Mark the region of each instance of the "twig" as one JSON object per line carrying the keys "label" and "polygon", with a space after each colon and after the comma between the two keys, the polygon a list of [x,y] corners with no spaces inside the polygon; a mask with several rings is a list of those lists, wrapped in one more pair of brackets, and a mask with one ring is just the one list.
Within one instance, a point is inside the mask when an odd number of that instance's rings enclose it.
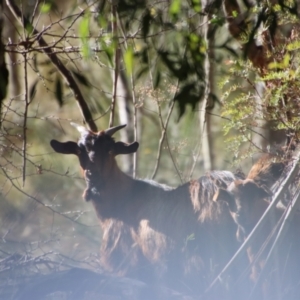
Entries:
{"label": "twig", "polygon": [[[165,134],[165,138],[168,150],[175,169],[181,182],[182,185],[184,183],[180,172],[178,168],[172,152],[169,144],[168,135],[166,130]],[[172,102],[175,103],[175,101]]]}
{"label": "twig", "polygon": [[[74,96],[77,102],[84,120],[92,131],[97,131],[97,127],[93,120],[92,115],[88,106],[75,79],[70,71],[66,68],[53,50],[49,46],[37,30],[33,29],[31,34],[39,36],[38,37],[37,41],[42,48],[43,46],[43,53],[47,54],[52,63],[56,66],[59,71],[68,83],[70,87],[74,94]],[[22,24],[24,28],[29,28],[29,30],[33,27],[27,18],[23,15],[18,7],[13,0],[6,0],[7,5],[15,16]],[[85,13],[83,11],[81,14]]]}
{"label": "twig", "polygon": [[159,103],[157,103],[158,111],[159,118],[161,126],[161,130],[162,130],[160,139],[156,158],[156,162],[153,173],[151,177],[153,180],[157,173],[159,164],[160,164],[162,148],[163,147],[163,143],[166,139],[167,143],[167,147],[172,160],[173,164],[182,183],[183,183],[183,181],[172,154],[171,151],[169,144],[167,140],[167,129],[170,117],[173,111],[175,104],[174,98],[176,93],[178,89],[178,85],[179,83],[177,82],[176,90],[173,99],[171,100],[171,104],[169,108],[165,123],[163,121],[160,108]]}
{"label": "twig", "polygon": [[[207,111],[207,115],[208,114],[212,116],[217,117],[220,119],[230,122],[232,122],[232,119],[231,119],[227,117],[222,116],[218,114],[217,114]],[[262,138],[266,140],[268,139],[264,136],[264,135],[253,129],[256,126],[248,127],[250,126],[245,126],[246,129],[253,133],[258,135]]]}
{"label": "twig", "polygon": [[[119,71],[119,63],[120,49],[118,45],[116,45],[115,58],[114,65],[115,63],[114,73],[113,92],[111,106],[111,110],[109,123],[109,127],[112,127],[114,124],[114,120],[117,92],[117,87]],[[114,42],[116,42],[117,36],[117,15],[116,6],[113,2],[112,5],[112,29]]]}
{"label": "twig", "polygon": [[27,136],[27,120],[29,103],[28,94],[28,82],[27,63],[27,53],[25,52],[23,56],[24,56],[24,81],[25,89],[24,102],[25,100],[24,108],[24,112],[23,131],[23,145],[22,149],[23,165],[22,176],[23,188],[25,184],[26,174],[26,163],[27,159],[26,156]]}
{"label": "twig", "polygon": [[[160,139],[156,158],[156,162],[153,173],[152,172],[151,180],[152,178],[153,180],[157,173],[159,164],[160,163],[161,155],[163,144],[164,141],[167,136],[167,129],[172,112],[175,105],[175,97],[178,90],[179,85],[179,81],[178,79],[176,86],[174,94],[172,98],[171,102],[166,119],[165,123],[163,122],[160,109],[159,104],[157,104],[158,108],[160,122],[161,126],[161,130],[162,130]],[[183,181],[179,171],[177,167],[174,159],[171,153],[171,151],[168,142],[168,147],[171,158],[173,162],[174,166],[181,181],[182,183]],[[152,79],[152,77],[151,72],[150,70],[150,75]],[[186,50],[185,48],[184,53],[185,55]]]}
{"label": "twig", "polygon": [[[136,140],[138,139],[137,126],[137,117],[136,98],[135,83],[133,75],[133,69],[130,76],[130,77],[132,89],[132,93],[133,111],[133,124],[134,136],[134,140]],[[133,153],[133,178],[136,178],[137,166],[137,152]]]}
{"label": "twig", "polygon": [[6,97],[9,79],[8,72],[6,65],[5,56],[5,48],[3,42],[2,34],[4,23],[3,18],[4,20],[4,8],[3,4],[4,5],[3,1],[0,1],[0,86],[1,84],[0,93],[0,129],[2,126],[2,122],[4,119],[4,117],[1,117],[2,113],[2,109],[3,101]]}
{"label": "twig", "polygon": [[37,10],[41,1],[42,0],[37,0],[34,7],[32,15],[30,22],[33,23],[36,13]]}
{"label": "twig", "polygon": [[35,197],[27,193],[17,186],[12,179],[11,179],[3,166],[0,166],[0,168],[4,174],[4,176],[8,179],[11,184],[16,190],[30,199],[33,200],[47,209],[48,209],[52,212],[57,214],[75,223],[86,227],[92,227],[83,223],[78,222],[78,221],[71,218],[62,213],[55,210],[50,206],[43,203],[42,201]]}

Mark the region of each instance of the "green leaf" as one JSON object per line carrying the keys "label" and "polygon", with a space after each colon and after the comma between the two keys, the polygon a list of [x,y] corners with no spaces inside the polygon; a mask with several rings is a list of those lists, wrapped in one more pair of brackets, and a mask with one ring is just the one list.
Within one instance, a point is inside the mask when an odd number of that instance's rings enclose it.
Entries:
{"label": "green leaf", "polygon": [[82,55],[85,59],[90,57],[91,53],[89,45],[87,42],[84,42],[82,46],[82,47],[81,51]]}
{"label": "green leaf", "polygon": [[104,50],[108,60],[110,64],[110,66],[113,66],[114,65],[113,60],[113,52],[114,54],[113,50],[115,50],[111,47],[105,47]]}
{"label": "green leaf", "polygon": [[225,19],[222,17],[214,16],[210,19],[209,23],[210,21],[210,24],[214,24],[219,26],[223,26],[225,22]]}
{"label": "green leaf", "polygon": [[172,74],[174,76],[180,80],[178,81],[181,81],[185,80],[188,76],[189,72],[191,71],[187,62],[186,59],[182,59],[178,58],[178,55],[168,52],[169,51],[158,50],[157,52],[159,56],[163,62]]}
{"label": "green leaf", "polygon": [[158,70],[155,74],[154,83],[154,89],[157,89],[160,83],[161,79],[161,72],[159,71]]}
{"label": "green leaf", "polygon": [[8,84],[9,82],[9,73],[5,63],[1,64],[0,65],[0,112],[1,110],[1,106],[2,100],[6,97],[7,93]]}
{"label": "green leaf", "polygon": [[300,48],[300,41],[293,41],[293,42],[288,44],[286,47],[287,50],[290,51],[296,50]]}
{"label": "green leaf", "polygon": [[186,108],[187,105],[191,105],[193,110],[196,108],[197,103],[203,98],[204,88],[203,86],[200,86],[198,82],[190,82],[192,83],[188,83],[181,87],[177,94],[176,93],[175,100],[179,106],[179,113],[178,122],[185,112]]}
{"label": "green leaf", "polygon": [[283,68],[287,68],[289,66],[290,60],[290,56],[288,52],[287,55],[286,53],[283,59],[283,63],[282,61],[283,65]]}
{"label": "green leaf", "polygon": [[180,14],[181,6],[181,0],[172,0],[172,2],[170,6],[169,13],[173,16],[178,16],[179,12]]}
{"label": "green leaf", "polygon": [[149,9],[147,9],[143,17],[142,22],[142,35],[144,39],[146,39],[150,29],[150,25],[152,18],[152,17],[151,13]]}
{"label": "green leaf", "polygon": [[37,56],[36,52],[34,55],[33,53],[32,62],[33,60],[33,65],[35,70],[38,70]]}
{"label": "green leaf", "polygon": [[79,24],[79,34],[81,39],[87,39],[89,35],[89,26],[90,18],[89,14],[85,14],[83,18],[81,20]]}
{"label": "green leaf", "polygon": [[90,84],[84,75],[74,71],[71,71],[72,73],[80,83],[88,87],[90,86]]}
{"label": "green leaf", "polygon": [[137,80],[141,78],[142,76],[148,72],[149,72],[149,68],[150,67],[146,66],[142,68],[136,72],[135,77]]}
{"label": "green leaf", "polygon": [[56,79],[55,96],[58,102],[60,107],[63,105],[63,90],[62,83],[60,77],[57,77]]}
{"label": "green leaf", "polygon": [[108,33],[106,36],[100,36],[99,38],[99,42],[101,46],[101,48],[104,52],[106,55],[109,62],[110,66],[113,66],[114,65],[113,60],[113,58],[115,50],[114,46],[113,39]]}
{"label": "green leaf", "polygon": [[192,0],[192,6],[194,10],[196,13],[200,13],[201,11],[201,4],[200,0]]}
{"label": "green leaf", "polygon": [[52,5],[51,3],[44,3],[40,5],[40,12],[44,14],[49,13],[51,9]]}
{"label": "green leaf", "polygon": [[26,31],[30,34],[31,34],[34,28],[33,27],[31,23],[27,22],[26,21],[25,27]]}
{"label": "green leaf", "polygon": [[91,53],[88,41],[89,35],[90,13],[86,13],[79,23],[79,35],[81,39],[82,43],[82,47],[81,51],[84,58],[89,58]]}
{"label": "green leaf", "polygon": [[233,10],[232,13],[232,17],[236,18],[237,16],[238,18],[238,12],[235,10]]}
{"label": "green leaf", "polygon": [[106,18],[101,14],[100,13],[98,19],[98,23],[101,29],[102,28],[107,28],[108,25],[107,22]]}
{"label": "green leaf", "polygon": [[36,88],[39,81],[38,79],[36,80],[35,81],[30,88],[29,92],[29,96],[30,102],[33,100],[36,93]]}
{"label": "green leaf", "polygon": [[132,47],[128,47],[124,55],[124,60],[126,68],[127,74],[130,75],[132,74],[133,70],[133,61],[134,53]]}

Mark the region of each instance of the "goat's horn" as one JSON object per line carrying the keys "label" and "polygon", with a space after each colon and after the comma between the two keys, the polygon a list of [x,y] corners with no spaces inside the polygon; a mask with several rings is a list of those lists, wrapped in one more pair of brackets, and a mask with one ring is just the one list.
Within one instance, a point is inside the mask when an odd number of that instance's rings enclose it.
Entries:
{"label": "goat's horn", "polygon": [[83,126],[75,123],[73,122],[69,123],[76,128],[81,134],[87,133],[89,132],[88,129],[87,129]]}
{"label": "goat's horn", "polygon": [[125,125],[121,125],[113,127],[110,128],[105,130],[105,134],[111,136],[116,132],[121,129],[127,126],[127,124],[123,124]]}

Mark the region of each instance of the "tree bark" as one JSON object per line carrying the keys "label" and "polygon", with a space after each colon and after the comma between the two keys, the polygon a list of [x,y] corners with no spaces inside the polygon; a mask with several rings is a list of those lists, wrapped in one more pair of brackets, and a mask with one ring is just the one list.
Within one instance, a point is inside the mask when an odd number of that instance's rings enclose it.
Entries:
{"label": "tree bark", "polygon": [[4,21],[3,23],[4,17],[4,13],[3,15],[4,7],[4,1],[0,0],[0,127],[1,129],[2,121],[2,103],[6,97],[7,92],[8,84],[9,73],[7,68],[5,58],[5,54],[2,33],[3,35],[3,31]]}
{"label": "tree bark", "polygon": [[[209,27],[210,27],[209,23],[210,15],[209,11],[203,18],[202,34],[206,44],[207,50],[204,63],[205,77],[206,84],[205,85],[205,89],[203,103],[202,103],[199,115],[200,123],[201,134],[202,146],[202,151],[204,170],[207,171],[214,169],[213,144],[213,139],[211,127],[211,116],[208,112],[211,106],[210,104],[212,91],[214,86],[213,81],[213,66],[210,59],[213,52],[213,48],[214,44],[213,39],[208,39]],[[206,0],[202,0],[202,7],[207,7],[208,1]]]}

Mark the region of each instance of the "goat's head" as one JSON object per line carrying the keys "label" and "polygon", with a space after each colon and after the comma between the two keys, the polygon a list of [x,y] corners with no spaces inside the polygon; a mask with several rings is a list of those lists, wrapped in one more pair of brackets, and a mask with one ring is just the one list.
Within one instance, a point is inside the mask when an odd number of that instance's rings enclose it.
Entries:
{"label": "goat's head", "polygon": [[229,185],[227,189],[219,188],[214,196],[214,201],[225,201],[228,205],[230,211],[233,218],[242,231],[247,234],[250,232],[264,212],[269,203],[265,200],[271,196],[271,192],[265,188],[258,186],[254,181],[250,179],[245,180],[237,180],[233,182]]}
{"label": "goat's head", "polygon": [[[77,129],[81,133],[81,137],[77,143],[71,141],[65,142],[60,142],[55,140],[51,140],[50,144],[56,153],[67,154],[75,154],[79,159],[80,165],[84,172],[84,175],[88,185],[88,189],[92,189],[95,185],[95,180],[97,180],[97,185],[101,184],[101,180],[107,178],[108,174],[116,168],[115,156],[121,154],[130,154],[137,151],[139,144],[135,142],[128,144],[121,142],[116,142],[112,137],[113,134],[127,125],[122,125],[110,128],[106,130],[95,133],[88,130],[83,126],[72,123]],[[89,198],[86,193],[85,198],[88,202]]]}

